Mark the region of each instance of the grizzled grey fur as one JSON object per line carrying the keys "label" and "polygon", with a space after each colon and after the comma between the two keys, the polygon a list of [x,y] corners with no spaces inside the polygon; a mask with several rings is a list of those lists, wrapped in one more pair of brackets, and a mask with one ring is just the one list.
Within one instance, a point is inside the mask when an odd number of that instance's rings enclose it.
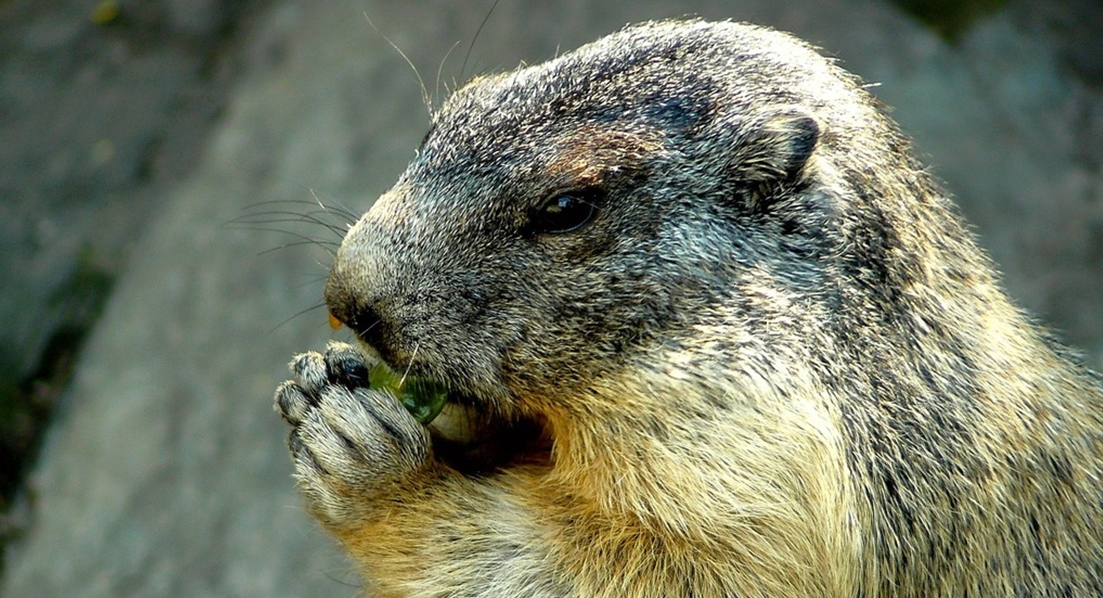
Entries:
{"label": "grizzled grey fur", "polygon": [[[362,565],[370,590],[381,596],[1103,596],[1103,392],[1100,381],[1005,297],[992,266],[943,192],[913,158],[907,141],[856,79],[793,37],[750,25],[688,21],[635,25],[547,63],[476,79],[455,92],[434,115],[432,127],[404,175],[350,230],[335,260],[325,295],[331,313],[355,333],[366,351],[342,345],[296,358],[295,377],[277,392],[277,407],[292,426],[291,446],[299,481],[313,512]],[[411,375],[447,383],[454,399],[439,421],[422,427],[385,391],[369,389],[362,371],[378,358]]]}

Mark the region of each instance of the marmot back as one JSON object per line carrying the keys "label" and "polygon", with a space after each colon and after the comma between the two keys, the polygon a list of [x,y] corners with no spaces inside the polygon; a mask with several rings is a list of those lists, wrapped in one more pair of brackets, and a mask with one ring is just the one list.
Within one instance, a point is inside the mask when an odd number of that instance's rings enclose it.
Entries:
{"label": "marmot back", "polygon": [[[331,314],[354,332],[364,351],[343,344],[295,358],[293,379],[277,390],[277,408],[293,427],[290,442],[297,478],[312,511],[363,567],[370,592],[382,596],[685,596],[689,597],[1103,596],[1103,392],[1100,381],[1012,305],[949,200],[912,156],[909,144],[852,76],[789,35],[743,24],[688,21],[635,25],[547,63],[473,80],[442,105],[416,157],[397,183],[350,229],[334,262],[325,295]],[[408,377],[446,387],[450,401],[439,418],[424,427],[384,388],[371,386],[366,368],[380,359]]]}

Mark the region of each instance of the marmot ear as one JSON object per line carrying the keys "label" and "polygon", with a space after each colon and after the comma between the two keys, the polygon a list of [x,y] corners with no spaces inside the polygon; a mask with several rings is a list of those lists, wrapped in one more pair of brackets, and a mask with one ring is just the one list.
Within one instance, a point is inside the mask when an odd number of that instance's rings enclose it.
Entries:
{"label": "marmot ear", "polygon": [[800,178],[820,136],[820,127],[814,118],[799,108],[788,108],[763,118],[736,141],[729,167],[728,177],[750,197],[757,201],[771,188]]}

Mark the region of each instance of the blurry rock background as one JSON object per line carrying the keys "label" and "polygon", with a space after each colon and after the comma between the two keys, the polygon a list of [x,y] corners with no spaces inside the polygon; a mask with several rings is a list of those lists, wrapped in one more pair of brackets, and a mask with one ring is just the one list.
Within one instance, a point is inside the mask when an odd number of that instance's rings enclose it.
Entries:
{"label": "blurry rock background", "polygon": [[474,38],[492,2],[457,1],[156,0],[140,1],[0,0],[0,492],[0,533],[5,543],[0,597],[347,596],[355,594],[356,575],[304,515],[290,479],[284,427],[270,408],[270,395],[292,353],[322,346],[331,334],[319,303],[329,244],[340,236],[312,219],[343,226],[340,206],[361,213],[400,173],[429,123],[416,75],[384,36],[405,52],[436,99],[473,73],[540,61],[636,20],[686,15],[752,21],[790,30],[820,46],[873,84],[936,174],[945,181],[1002,269],[1011,295],[1056,328],[1098,368],[1103,364],[1103,13],[1097,0],[928,0],[564,1],[501,0]]}

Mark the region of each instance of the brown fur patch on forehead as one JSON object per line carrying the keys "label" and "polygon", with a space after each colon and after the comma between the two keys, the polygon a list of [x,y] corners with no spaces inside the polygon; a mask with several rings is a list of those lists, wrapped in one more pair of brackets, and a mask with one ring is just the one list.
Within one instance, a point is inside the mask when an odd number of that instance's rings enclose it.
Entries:
{"label": "brown fur patch on forehead", "polygon": [[657,131],[645,131],[631,132],[593,125],[588,125],[562,137],[553,147],[561,148],[544,169],[545,176],[566,186],[600,186],[610,175],[620,172],[636,170],[651,155],[662,148],[662,137]]}

